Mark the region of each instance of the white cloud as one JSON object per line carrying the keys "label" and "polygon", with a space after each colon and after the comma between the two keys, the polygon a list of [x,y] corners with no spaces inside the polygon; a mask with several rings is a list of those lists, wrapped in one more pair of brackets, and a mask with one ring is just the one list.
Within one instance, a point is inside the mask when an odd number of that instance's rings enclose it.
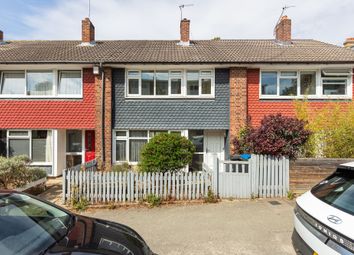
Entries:
{"label": "white cloud", "polygon": [[[179,39],[179,20],[180,16],[178,5],[182,3],[194,3],[193,7],[184,8],[184,16],[191,19],[191,39],[208,39],[218,36],[222,38],[240,38],[245,39],[252,38],[273,38],[273,28],[280,14],[282,5],[295,5],[296,7],[287,10],[287,14],[292,20],[293,38],[312,38],[336,44],[341,44],[345,38],[354,36],[354,28],[352,20],[354,5],[354,0],[343,0],[339,1],[331,0],[250,0],[246,1],[238,0],[111,0],[91,0],[91,18],[96,28],[96,39]],[[51,7],[40,7],[32,6],[28,16],[23,17],[23,21],[28,27],[28,33],[17,37],[23,39],[80,39],[81,33],[81,21],[87,14],[87,6],[88,0],[61,0]]]}

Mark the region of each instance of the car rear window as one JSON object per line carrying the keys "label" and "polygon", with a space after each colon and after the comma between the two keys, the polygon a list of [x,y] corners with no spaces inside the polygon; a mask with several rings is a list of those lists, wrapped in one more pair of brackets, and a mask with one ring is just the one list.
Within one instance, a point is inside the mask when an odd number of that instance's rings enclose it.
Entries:
{"label": "car rear window", "polygon": [[346,169],[338,169],[335,173],[314,187],[311,191],[313,195],[324,202],[328,204],[352,215],[354,215],[354,171]]}

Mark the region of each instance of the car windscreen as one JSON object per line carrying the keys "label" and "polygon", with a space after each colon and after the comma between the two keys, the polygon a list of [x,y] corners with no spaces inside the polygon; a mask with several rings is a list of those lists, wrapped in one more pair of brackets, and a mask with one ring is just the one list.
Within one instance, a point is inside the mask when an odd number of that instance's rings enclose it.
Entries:
{"label": "car windscreen", "polygon": [[354,215],[354,171],[346,169],[338,169],[335,173],[317,185],[311,190],[312,194],[324,202],[334,207],[352,215]]}
{"label": "car windscreen", "polygon": [[38,254],[45,250],[57,241],[61,239],[66,235],[70,220],[71,220],[71,215],[52,206],[23,194],[11,193],[0,193],[0,254]]}

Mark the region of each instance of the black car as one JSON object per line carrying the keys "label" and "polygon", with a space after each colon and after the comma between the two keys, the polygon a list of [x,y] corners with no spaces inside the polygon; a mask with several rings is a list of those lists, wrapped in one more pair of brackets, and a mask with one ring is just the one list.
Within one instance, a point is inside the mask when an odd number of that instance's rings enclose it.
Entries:
{"label": "black car", "polygon": [[53,204],[21,192],[5,191],[0,191],[0,255],[23,254],[87,254],[152,255],[154,254],[140,235],[132,229],[124,225],[104,220],[96,219],[73,214],[66,210]]}

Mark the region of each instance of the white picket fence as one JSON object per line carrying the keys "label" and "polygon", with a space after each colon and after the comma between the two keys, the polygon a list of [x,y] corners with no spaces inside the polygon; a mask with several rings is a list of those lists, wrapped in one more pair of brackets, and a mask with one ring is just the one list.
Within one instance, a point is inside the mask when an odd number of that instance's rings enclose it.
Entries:
{"label": "white picket fence", "polygon": [[79,196],[84,197],[91,203],[119,202],[136,202],[147,198],[147,196],[152,194],[164,199],[179,200],[189,200],[200,199],[206,196],[208,191],[212,184],[212,173],[206,172],[201,172],[187,173],[183,172],[171,173],[140,173],[131,171],[127,172],[78,171],[64,170],[63,175],[63,195],[62,199],[63,203],[69,200],[73,197]]}
{"label": "white picket fence", "polygon": [[[220,197],[225,198],[246,198],[259,197],[263,198],[282,197],[286,197],[289,190],[289,159],[282,157],[279,158],[266,155],[252,155],[249,161],[221,161],[223,172],[216,173],[216,187],[214,184],[214,191],[219,194]],[[220,167],[219,162],[214,166]]]}

